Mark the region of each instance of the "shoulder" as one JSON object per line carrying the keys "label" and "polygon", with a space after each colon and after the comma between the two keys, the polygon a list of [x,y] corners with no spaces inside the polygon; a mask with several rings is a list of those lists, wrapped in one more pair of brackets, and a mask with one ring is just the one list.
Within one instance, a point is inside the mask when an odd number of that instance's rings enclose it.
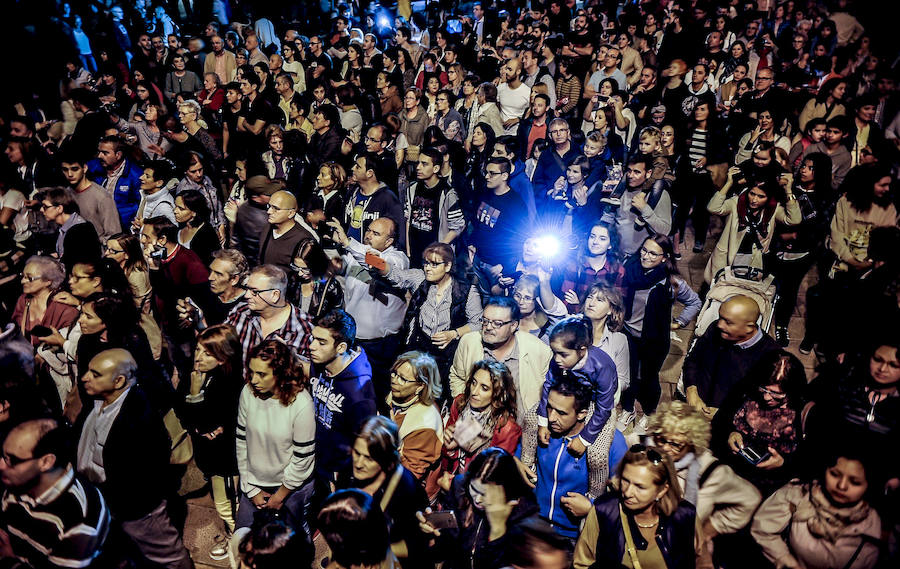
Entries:
{"label": "shoulder", "polygon": [[516,333],[516,337],[523,355],[529,353],[548,356],[552,353],[548,345],[532,334],[526,332],[520,331]]}

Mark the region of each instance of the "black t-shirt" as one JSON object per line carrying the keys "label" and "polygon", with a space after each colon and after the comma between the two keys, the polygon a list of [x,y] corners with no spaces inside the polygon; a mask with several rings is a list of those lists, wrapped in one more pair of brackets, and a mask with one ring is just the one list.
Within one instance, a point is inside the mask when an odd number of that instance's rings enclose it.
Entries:
{"label": "black t-shirt", "polygon": [[497,195],[489,190],[483,193],[474,218],[474,234],[473,239],[480,260],[492,265],[513,263],[520,251],[523,239],[522,222],[527,220],[527,210],[523,201],[516,192],[511,189],[502,195]]}
{"label": "black t-shirt", "polygon": [[332,67],[332,60],[330,56],[324,52],[317,57],[310,55],[307,61],[307,85],[314,76],[315,70],[319,67],[324,67],[326,72],[319,76],[319,80],[321,81],[326,79]]}
{"label": "black t-shirt", "polygon": [[440,224],[439,201],[444,182],[442,180],[432,188],[428,188],[423,181],[419,181],[416,186],[415,193],[411,206],[408,223],[409,233],[410,261],[413,266],[420,266],[423,251],[431,243],[438,240],[438,233]]}

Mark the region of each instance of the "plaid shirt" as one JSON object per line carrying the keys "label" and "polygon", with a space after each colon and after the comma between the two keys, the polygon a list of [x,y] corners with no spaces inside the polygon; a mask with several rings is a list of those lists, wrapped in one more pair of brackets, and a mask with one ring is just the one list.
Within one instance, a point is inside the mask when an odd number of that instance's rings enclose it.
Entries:
{"label": "plaid shirt", "polygon": [[[568,290],[575,290],[582,304],[590,288],[598,282],[614,288],[620,287],[625,274],[624,265],[607,257],[605,265],[598,271],[593,270],[585,258],[580,267],[577,261],[569,264],[564,271],[561,292],[563,297]],[[570,314],[576,314],[580,312],[581,304],[566,304]]]}
{"label": "plaid shirt", "polygon": [[291,305],[291,314],[281,329],[274,332],[263,338],[259,316],[252,313],[247,303],[240,303],[228,314],[227,323],[235,328],[241,343],[245,368],[247,363],[247,356],[252,348],[267,339],[278,339],[293,347],[301,357],[308,359],[313,325],[308,315],[296,306]]}

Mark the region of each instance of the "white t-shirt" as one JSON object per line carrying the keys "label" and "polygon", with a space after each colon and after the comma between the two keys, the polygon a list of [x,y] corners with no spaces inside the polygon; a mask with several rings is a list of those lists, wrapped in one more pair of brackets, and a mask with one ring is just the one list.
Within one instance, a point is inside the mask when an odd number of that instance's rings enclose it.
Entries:
{"label": "white t-shirt", "polygon": [[[503,122],[512,119],[521,119],[530,105],[530,95],[531,89],[523,83],[514,89],[510,88],[507,83],[502,83],[497,87],[498,95],[498,102],[500,109],[501,118]],[[514,135],[517,133],[518,123],[517,124],[505,129],[504,134],[509,135]]]}
{"label": "white t-shirt", "polygon": [[15,234],[14,238],[16,242],[24,242],[30,235],[28,219],[28,211],[24,206],[25,197],[19,190],[11,189],[0,197],[0,211],[3,208],[10,208],[17,212],[13,219],[13,226],[15,230]]}

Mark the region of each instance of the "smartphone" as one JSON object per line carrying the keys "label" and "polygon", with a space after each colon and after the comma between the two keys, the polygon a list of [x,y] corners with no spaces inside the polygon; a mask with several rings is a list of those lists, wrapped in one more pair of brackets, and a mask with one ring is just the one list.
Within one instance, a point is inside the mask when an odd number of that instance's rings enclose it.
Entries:
{"label": "smartphone", "polygon": [[49,327],[41,325],[35,325],[30,331],[30,335],[34,337],[44,337],[52,335],[53,331]]}
{"label": "smartphone", "polygon": [[454,511],[438,511],[440,512],[435,512],[425,515],[426,522],[437,530],[457,528],[458,524]]}
{"label": "smartphone", "polygon": [[373,268],[377,269],[381,271],[385,270],[387,265],[384,259],[379,256],[374,254],[368,251],[365,256],[365,260],[366,264]]}
{"label": "smartphone", "polygon": [[738,453],[745,458],[750,464],[757,465],[772,456],[768,451],[761,452],[749,446],[743,446]]}

